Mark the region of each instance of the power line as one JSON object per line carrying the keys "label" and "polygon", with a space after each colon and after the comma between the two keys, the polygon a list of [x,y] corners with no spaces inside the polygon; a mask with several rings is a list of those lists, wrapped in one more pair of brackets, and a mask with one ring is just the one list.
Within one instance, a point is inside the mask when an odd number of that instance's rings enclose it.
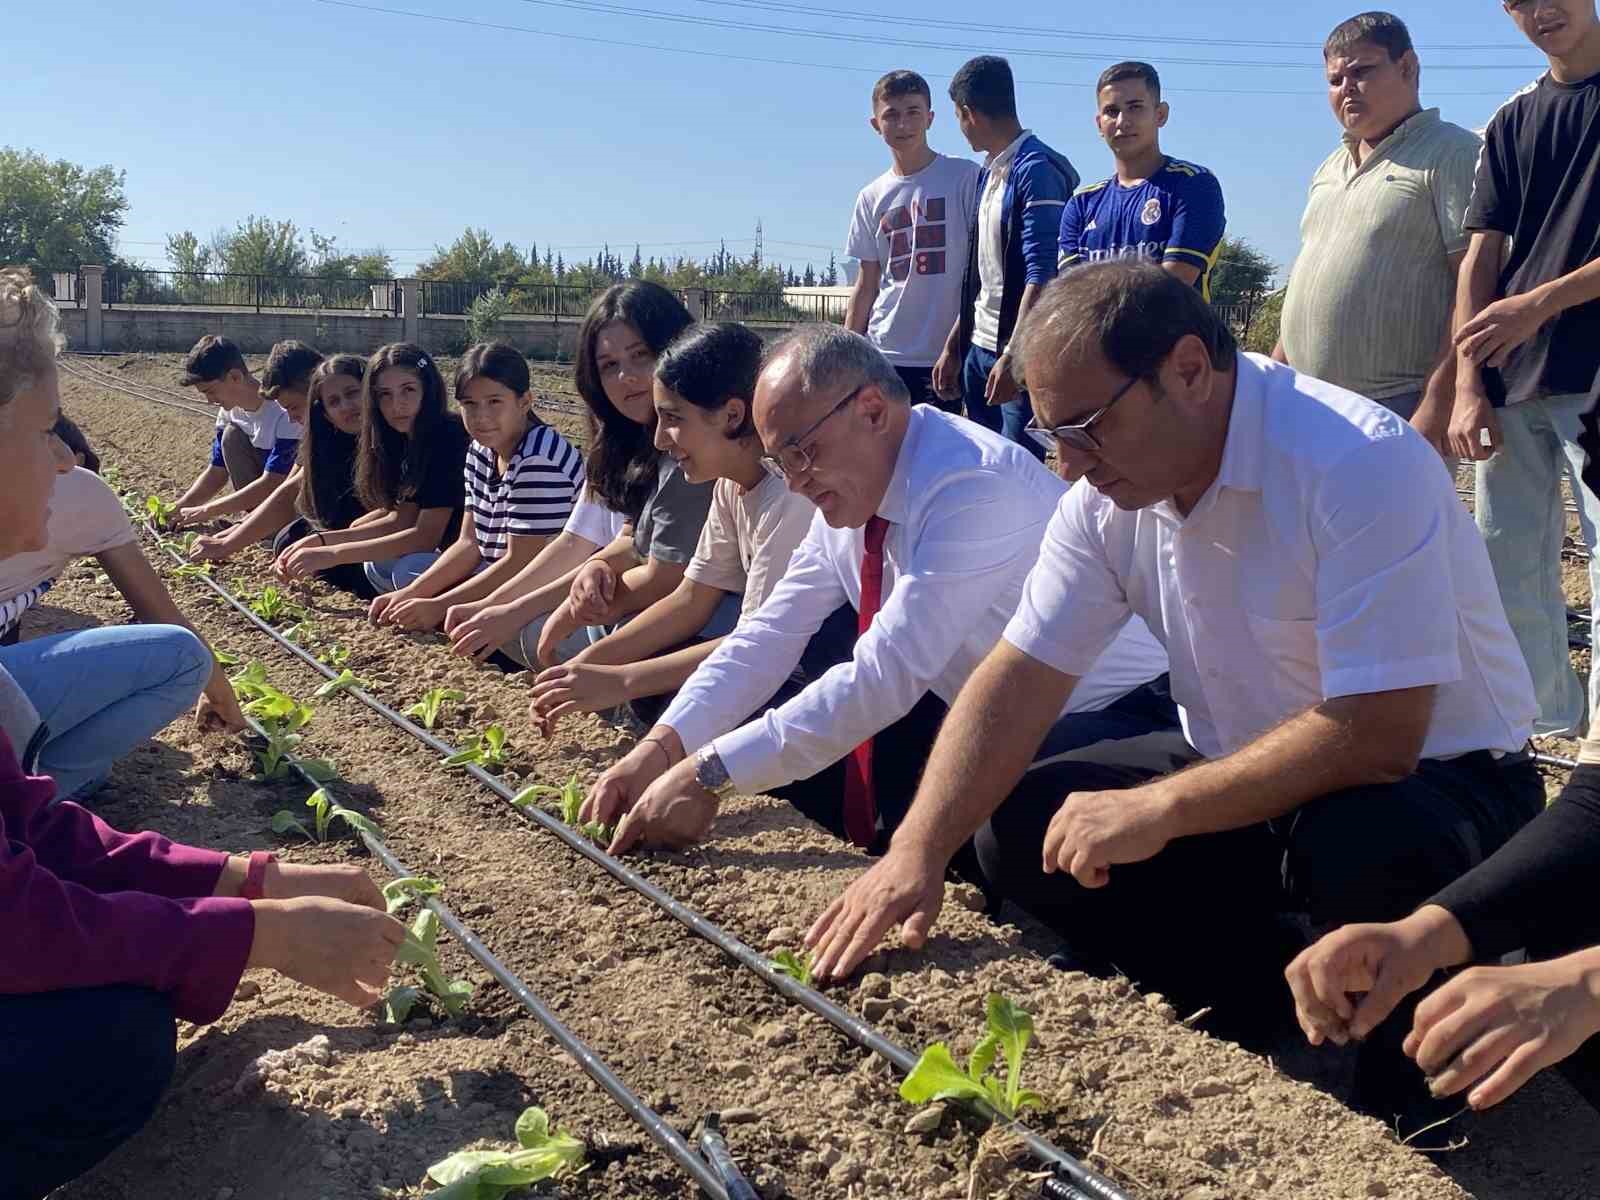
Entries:
{"label": "power line", "polygon": [[[518,0],[524,4],[545,8],[629,17],[704,28],[715,28],[877,46],[891,46],[970,55],[981,52],[1072,61],[1105,62],[1106,55],[1099,51],[1049,49],[1020,46],[996,46],[981,50],[977,47],[893,36],[810,29],[724,18],[696,16],[598,0]],[[1281,61],[1177,57],[1162,55],[1163,64],[1190,66],[1307,70],[1313,60]],[[1430,70],[1484,71],[1491,70],[1536,71],[1538,65],[1508,64],[1430,64]]]}
{"label": "power line", "polygon": [[[313,0],[321,5],[504,32],[724,60],[791,66],[858,74],[880,75],[882,68],[776,58],[681,47],[541,29],[446,15],[411,11],[361,3],[350,0]],[[1194,94],[1283,96],[1322,100],[1320,90],[1298,89],[1284,90],[1199,88],[1170,84],[1164,90]],[[1093,82],[1021,79],[1016,82],[1029,85],[1094,90]],[[1494,96],[1504,98],[1508,93],[1503,88],[1477,91],[1429,92],[1430,96]],[[925,72],[931,78],[950,78],[945,73]]]}
{"label": "power line", "polygon": [[[1169,35],[1147,31],[1131,34],[1026,26],[1011,26],[925,17],[913,17],[897,10],[893,19],[897,27],[937,28],[994,35],[1016,35],[1038,37],[1191,45],[1241,46],[1284,49],[1322,49],[1323,42],[1202,37],[1190,35]],[[767,0],[694,0],[706,5],[869,22],[883,22],[883,13],[833,9]],[[1490,44],[1435,44],[1418,47],[1419,51],[1527,51],[1525,43],[1494,43]]]}

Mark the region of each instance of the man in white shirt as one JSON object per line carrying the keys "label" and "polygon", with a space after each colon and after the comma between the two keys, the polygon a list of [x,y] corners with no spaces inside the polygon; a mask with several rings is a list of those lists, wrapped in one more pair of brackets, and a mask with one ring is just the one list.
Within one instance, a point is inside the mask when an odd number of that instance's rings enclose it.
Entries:
{"label": "man in white shirt", "polygon": [[[1064,474],[1087,479],[1060,502],[1013,620],[951,709],[912,807],[886,855],[811,932],[823,977],[848,974],[892,923],[912,917],[918,945],[936,914],[945,862],[974,834],[984,876],[1067,937],[1071,951],[1113,962],[1134,978],[1194,1006],[1266,998],[1288,1012],[1281,971],[1293,946],[1276,914],[1293,910],[1320,924],[1395,919],[1489,854],[1543,806],[1543,788],[1524,748],[1537,710],[1528,673],[1504,615],[1484,548],[1436,453],[1395,413],[1235,347],[1228,330],[1193,289],[1148,262],[1117,260],[1078,267],[1045,290],[1018,342],[1040,436],[1054,441]],[[1026,775],[1043,735],[1105,646],[1136,615],[1166,645],[1182,729],[1093,747]]]}
{"label": "man in white shirt", "polygon": [[[900,819],[947,705],[997,639],[1014,609],[1048,519],[1065,486],[1017,446],[969,422],[925,405],[914,408],[891,364],[862,337],[835,326],[804,326],[773,348],[755,391],[755,424],[771,463],[819,510],[782,580],[759,610],[741,622],[687,682],[648,737],[594,786],[585,819],[611,822],[625,813],[611,848],[617,853],[639,844],[685,846],[709,834],[719,799],[730,792],[774,793],[864,848],[879,850]],[[1098,658],[1047,744],[1054,751],[1165,726],[1175,718],[1162,681],[1166,658],[1141,623],[1131,621]],[[784,682],[816,633],[843,605],[856,610],[858,635],[848,656],[789,700],[742,724]]]}
{"label": "man in white shirt", "polygon": [[845,320],[846,327],[869,338],[893,365],[916,403],[938,401],[931,384],[932,368],[959,313],[961,274],[967,261],[969,229],[974,222],[978,165],[970,160],[939,154],[928,145],[927,133],[934,119],[928,83],[914,71],[896,70],[882,76],[874,87],[872,127],[889,147],[893,165],[859,192],[851,218],[846,253],[860,264]]}

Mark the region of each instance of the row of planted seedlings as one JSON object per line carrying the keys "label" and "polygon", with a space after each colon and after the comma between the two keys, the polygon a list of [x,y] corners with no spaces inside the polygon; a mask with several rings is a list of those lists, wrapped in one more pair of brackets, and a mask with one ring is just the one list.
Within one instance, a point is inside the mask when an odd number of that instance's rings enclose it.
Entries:
{"label": "row of planted seedlings", "polygon": [[[963,1069],[943,1041],[926,1046],[898,1088],[901,1098],[915,1106],[953,1100],[993,1123],[972,1162],[972,1182],[993,1175],[997,1163],[1016,1159],[1019,1135],[1029,1137],[1015,1123],[1026,1109],[1048,1107],[1045,1098],[1022,1085],[1023,1059],[1033,1035],[1032,1015],[1000,994],[986,996],[984,1027]],[[242,576],[231,580],[233,598],[273,632],[315,660],[332,677],[315,692],[318,698],[368,686],[348,665],[349,649],[321,640],[308,610],[289,590],[270,583],[255,589]],[[513,794],[509,802],[522,811],[551,800],[548,811],[600,848],[609,842],[612,830],[579,819],[584,794],[576,774],[559,787],[536,783]],[[441,767],[494,772],[506,766],[510,747],[505,727],[494,722],[466,736],[459,748],[441,759]],[[1115,1185],[1057,1151],[1051,1165],[1066,1170],[1065,1178],[1053,1179],[1047,1194],[1072,1200],[1092,1195],[1111,1200],[1126,1195]],[[313,823],[310,829],[291,812],[278,813],[273,822],[276,833],[301,832],[319,840],[334,819],[349,819],[324,796],[314,794],[307,800]],[[403,713],[432,733],[449,706],[467,698],[461,690],[436,686],[423,692]],[[171,514],[158,496],[124,499],[130,513],[150,521],[148,527],[175,558],[182,559],[194,537],[162,538],[157,526]],[[470,997],[470,983],[444,981],[435,961],[432,976],[422,967],[424,988],[448,1012],[457,1015]],[[767,965],[806,988],[812,987],[809,953],[781,947]],[[399,987],[386,1003],[386,1011],[400,1020],[421,995],[414,987]],[[285,714],[275,732],[279,739],[296,739],[308,713],[301,717],[294,706]],[[200,578],[220,592],[209,564],[183,563],[174,570],[179,577]],[[265,665],[254,661],[235,677],[236,689],[264,684]],[[407,941],[407,955],[423,956],[430,944],[425,925]],[[270,763],[275,747],[269,735],[264,764]],[[396,899],[410,899],[402,886]],[[296,741],[285,741],[282,748],[292,750]]]}

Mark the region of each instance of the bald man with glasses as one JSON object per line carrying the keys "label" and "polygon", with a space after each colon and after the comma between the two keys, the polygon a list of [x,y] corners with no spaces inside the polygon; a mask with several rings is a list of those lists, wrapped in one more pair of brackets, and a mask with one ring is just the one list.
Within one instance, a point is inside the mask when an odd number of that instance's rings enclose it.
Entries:
{"label": "bald man with glasses", "polygon": [[[871,852],[882,852],[906,808],[947,706],[1011,619],[1052,511],[1067,487],[1020,446],[973,423],[927,406],[914,406],[892,365],[866,339],[836,326],[808,326],[773,347],[757,386],[753,410],[767,468],[817,505],[818,513],[782,580],[762,607],[739,625],[686,683],[648,738],[597,783],[588,800],[589,819],[621,822],[612,847],[617,853],[640,845],[684,846],[709,834],[720,798],[732,792],[777,794],[832,831]],[[1051,752],[1139,731],[1174,718],[1164,685],[1165,657],[1141,622],[1133,622],[1108,645],[1044,742]],[[802,661],[819,630],[843,613],[853,642],[839,661],[783,703],[758,711]]]}

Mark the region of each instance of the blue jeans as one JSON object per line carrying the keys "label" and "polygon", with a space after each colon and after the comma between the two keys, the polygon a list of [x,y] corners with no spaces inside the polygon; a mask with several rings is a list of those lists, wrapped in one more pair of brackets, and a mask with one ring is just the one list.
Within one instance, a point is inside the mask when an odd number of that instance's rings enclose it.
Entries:
{"label": "blue jeans", "polygon": [[38,1200],[97,1164],[148,1122],[173,1076],[176,1062],[176,1025],[170,1001],[165,994],[136,986],[111,986],[0,997],[0,1072],[8,1083],[0,1097],[0,1195],[7,1200]]}
{"label": "blue jeans", "polygon": [[44,637],[0,649],[0,663],[28,696],[49,733],[39,758],[39,771],[56,779],[58,798],[72,798],[100,783],[115,761],[193,706],[215,667],[212,657],[194,633],[175,625],[137,625],[91,629]]}
{"label": "blue jeans", "polygon": [[986,381],[999,355],[972,344],[963,363],[961,389],[966,415],[972,420],[1024,447],[1039,461],[1044,461],[1044,450],[1022,432],[1033,415],[1027,392],[1018,392],[1013,400],[999,406],[990,406],[985,402]]}
{"label": "blue jeans", "polygon": [[368,581],[378,594],[393,592],[411,584],[429,569],[442,555],[442,551],[428,551],[404,555],[396,559],[363,563],[363,568]]}
{"label": "blue jeans", "polygon": [[[1476,464],[1476,517],[1486,542],[1506,615],[1531,671],[1540,710],[1535,734],[1582,733],[1586,711],[1597,712],[1596,673],[1592,669],[1586,692],[1571,666],[1560,554],[1566,523],[1561,487],[1564,474],[1572,479],[1582,537],[1593,556],[1600,503],[1580,480],[1586,456],[1577,443],[1581,415],[1595,403],[1587,394],[1537,398],[1498,410],[1503,444],[1491,459]],[[1591,556],[1588,568],[1591,593],[1600,596],[1600,559]],[[1591,640],[1600,640],[1600,628],[1591,617]]]}

